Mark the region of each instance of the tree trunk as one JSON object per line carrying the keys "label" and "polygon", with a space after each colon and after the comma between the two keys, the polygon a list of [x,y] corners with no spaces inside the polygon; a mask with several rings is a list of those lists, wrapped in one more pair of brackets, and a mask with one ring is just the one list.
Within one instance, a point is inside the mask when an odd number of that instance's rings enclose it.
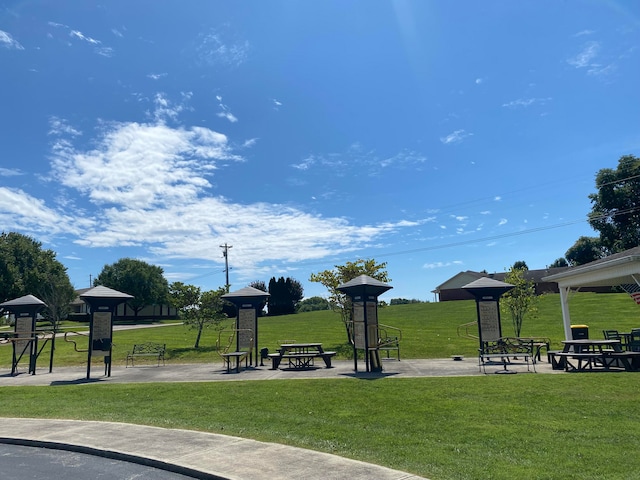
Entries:
{"label": "tree trunk", "polygon": [[194,346],[195,350],[199,348],[199,343],[200,341],[203,328],[203,325],[199,325],[196,340]]}

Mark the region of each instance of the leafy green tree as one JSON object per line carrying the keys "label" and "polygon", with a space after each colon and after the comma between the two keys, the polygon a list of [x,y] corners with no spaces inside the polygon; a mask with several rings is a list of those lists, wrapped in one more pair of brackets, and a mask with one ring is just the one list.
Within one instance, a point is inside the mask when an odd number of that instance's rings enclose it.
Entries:
{"label": "leafy green tree", "polygon": [[320,283],[326,287],[329,293],[328,300],[333,310],[339,313],[347,331],[347,335],[350,337],[349,325],[351,318],[351,306],[349,298],[337,289],[338,286],[364,274],[385,283],[390,282],[386,269],[387,263],[385,262],[379,264],[373,259],[364,260],[360,259],[354,262],[348,262],[344,265],[337,265],[331,270],[327,270],[317,273],[311,274],[310,281]]}
{"label": "leafy green tree", "polygon": [[528,267],[525,261],[516,261],[513,265],[513,269],[519,269],[528,270]]}
{"label": "leafy green tree", "polygon": [[168,296],[170,304],[178,310],[180,317],[189,328],[197,331],[194,348],[198,350],[203,332],[205,328],[210,327],[220,328],[223,321],[229,317],[224,313],[223,307],[226,302],[222,299],[222,295],[227,294],[226,287],[221,287],[216,290],[202,292],[200,288],[193,285],[185,284],[181,282],[172,282],[169,287],[169,292]]}
{"label": "leafy green tree", "polygon": [[101,272],[94,281],[94,286],[101,285],[134,296],[127,304],[134,310],[135,317],[145,306],[162,304],[166,301],[169,285],[163,274],[163,269],[140,260],[129,258],[122,258],[113,264],[104,266]]}
{"label": "leafy green tree", "polygon": [[511,315],[515,336],[519,337],[521,332],[523,320],[527,314],[531,314],[535,315],[537,312],[537,297],[535,294],[535,282],[526,280],[524,276],[526,269],[512,267],[505,276],[505,282],[514,285],[514,288],[502,295],[500,302],[501,308]]}
{"label": "leafy green tree", "polygon": [[31,294],[43,300],[44,292],[53,286],[64,290],[68,297],[73,301],[73,289],[68,277],[66,268],[56,258],[56,254],[51,250],[42,249],[42,244],[31,237],[14,232],[4,233],[0,234],[0,301],[3,302]]}
{"label": "leafy green tree", "polygon": [[566,260],[570,266],[576,266],[585,264],[605,257],[605,253],[598,237],[593,237],[581,236],[572,247],[569,248],[565,254]]}
{"label": "leafy green tree", "polygon": [[390,300],[390,305],[402,305],[407,304],[422,303],[420,300],[414,299],[399,298],[395,298]]}
{"label": "leafy green tree", "polygon": [[600,234],[600,243],[606,254],[617,253],[640,245],[640,159],[632,155],[627,155],[620,158],[616,169],[605,168],[600,170],[596,176],[596,184],[597,192],[589,195],[592,205],[592,209],[588,217],[591,227]]}
{"label": "leafy green tree", "polygon": [[550,266],[550,268],[556,268],[565,267],[569,266],[567,261],[564,257],[560,257],[554,261]]}
{"label": "leafy green tree", "polygon": [[312,311],[327,310],[331,309],[330,303],[326,299],[319,296],[314,296],[303,300],[298,304],[297,309],[299,313]]}
{"label": "leafy green tree", "polygon": [[269,315],[282,315],[295,313],[297,304],[303,297],[303,287],[298,281],[289,277],[286,278],[282,277],[276,280],[273,276],[270,280],[268,289],[270,296],[268,300],[268,307]]}

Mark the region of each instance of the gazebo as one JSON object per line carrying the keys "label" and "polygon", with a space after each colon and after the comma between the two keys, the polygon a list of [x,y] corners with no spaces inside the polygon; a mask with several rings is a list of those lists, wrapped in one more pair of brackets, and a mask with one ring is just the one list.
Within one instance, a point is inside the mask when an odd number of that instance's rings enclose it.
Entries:
{"label": "gazebo", "polygon": [[582,287],[593,286],[622,286],[629,294],[633,291],[640,291],[640,246],[615,254],[602,259],[569,269],[560,273],[542,278],[546,281],[557,282],[559,287],[565,335],[566,340],[571,340],[571,321],[569,309],[569,294],[571,290],[578,290]]}

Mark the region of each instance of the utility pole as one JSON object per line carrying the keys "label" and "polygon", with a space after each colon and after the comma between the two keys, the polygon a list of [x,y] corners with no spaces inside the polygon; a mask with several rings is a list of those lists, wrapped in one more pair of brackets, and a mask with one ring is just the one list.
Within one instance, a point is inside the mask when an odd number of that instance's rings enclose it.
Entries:
{"label": "utility pole", "polygon": [[220,245],[220,248],[224,249],[223,250],[223,256],[225,259],[225,271],[224,269],[226,276],[226,283],[225,285],[226,291],[228,294],[230,290],[229,277],[228,254],[228,249],[232,248],[232,246],[226,243],[224,245]]}

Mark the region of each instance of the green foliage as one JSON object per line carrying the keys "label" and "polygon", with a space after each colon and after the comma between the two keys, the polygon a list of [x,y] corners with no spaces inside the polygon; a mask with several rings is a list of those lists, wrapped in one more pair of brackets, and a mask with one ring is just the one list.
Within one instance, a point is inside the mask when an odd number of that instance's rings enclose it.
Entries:
{"label": "green foliage", "polygon": [[286,278],[282,277],[278,278],[272,277],[269,282],[268,292],[270,296],[268,300],[268,309],[269,315],[283,315],[295,313],[297,305],[303,297],[303,288],[300,282],[289,277]]}
{"label": "green foliage", "polygon": [[309,281],[320,283],[326,287],[329,293],[329,301],[333,310],[339,312],[344,323],[347,324],[350,319],[351,306],[348,297],[337,289],[338,286],[364,274],[385,283],[390,282],[386,269],[387,263],[385,262],[377,264],[374,259],[364,260],[360,259],[355,262],[348,262],[344,265],[336,265],[334,269],[312,274]]}
{"label": "green foliage", "polygon": [[416,303],[421,303],[421,301],[416,299],[395,298],[390,300],[390,305],[400,305]]}
{"label": "green foliage", "polygon": [[598,237],[591,237],[581,236],[569,250],[565,254],[566,260],[570,266],[576,266],[585,264],[605,257],[605,253]]}
{"label": "green foliage", "polygon": [[319,296],[315,296],[305,299],[298,304],[297,311],[298,313],[320,310],[330,310],[331,306],[327,300]]}
{"label": "green foliage", "polygon": [[517,261],[513,264],[512,268],[515,269],[528,270],[528,267],[525,261]]}
{"label": "green foliage", "polygon": [[28,295],[34,295],[48,305],[42,313],[51,323],[53,328],[57,329],[59,322],[69,314],[69,305],[75,296],[75,292],[67,274],[66,268],[56,258],[56,254],[51,250],[43,250],[41,243],[29,237],[14,232],[4,233],[0,234],[0,301],[2,302]]}
{"label": "green foliage", "polygon": [[516,286],[501,296],[500,307],[511,315],[514,330],[514,334],[517,338],[521,336],[522,325],[524,318],[527,314],[534,314],[538,311],[536,307],[537,301],[537,297],[535,294],[535,283],[524,278],[525,268],[516,268],[515,264],[505,276],[505,282]]}
{"label": "green foliage", "polygon": [[148,305],[161,304],[165,302],[168,294],[168,283],[163,274],[163,269],[140,260],[128,258],[123,258],[113,264],[104,266],[102,271],[94,281],[95,286],[101,285],[133,296],[134,298],[127,302],[137,315],[140,310]]}
{"label": "green foliage", "polygon": [[560,257],[554,261],[550,266],[550,268],[555,268],[568,267],[569,265],[567,261],[564,257]]}
{"label": "green foliage", "polygon": [[217,330],[221,328],[223,321],[227,319],[224,309],[225,302],[221,296],[227,293],[226,287],[221,287],[216,290],[202,292],[200,288],[192,285],[188,285],[181,282],[172,282],[169,288],[169,302],[178,310],[180,317],[188,327],[197,331],[196,339],[194,345],[195,350],[200,347],[200,343],[204,329],[208,327],[213,327]]}
{"label": "green foliage", "polygon": [[620,158],[616,169],[602,168],[596,175],[596,184],[597,192],[589,195],[592,205],[592,210],[589,215],[589,222],[593,229],[600,233],[600,243],[607,253],[615,253],[636,247],[640,244],[640,159],[632,155],[627,155]]}
{"label": "green foliage", "polygon": [[0,301],[4,302],[29,294],[39,296],[42,284],[47,283],[52,276],[57,279],[66,277],[66,269],[55,257],[55,253],[51,250],[43,250],[41,243],[30,237],[13,232],[7,233],[1,232],[0,237]]}

